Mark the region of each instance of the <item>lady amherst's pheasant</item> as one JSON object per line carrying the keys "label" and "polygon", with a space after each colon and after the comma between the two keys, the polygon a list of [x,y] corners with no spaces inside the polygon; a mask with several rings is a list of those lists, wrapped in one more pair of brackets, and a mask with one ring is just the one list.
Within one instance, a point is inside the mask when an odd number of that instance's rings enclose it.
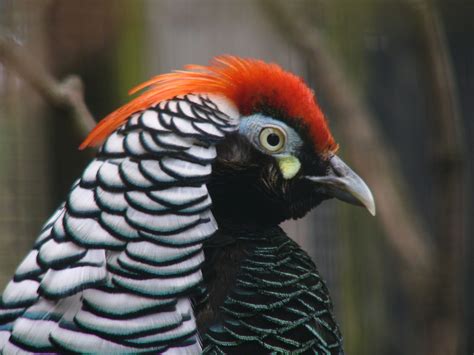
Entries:
{"label": "lady amherst's pheasant", "polygon": [[236,353],[240,354],[295,353],[342,354],[342,338],[334,318],[328,291],[313,262],[278,226],[283,220],[301,217],[324,200],[334,197],[364,206],[374,215],[376,209],[368,186],[335,154],[338,148],[312,92],[302,80],[275,64],[229,56],[220,56],[209,66],[190,65],[185,70],[157,76],[134,90],[148,89],[101,121],[80,147],[100,146],[96,157],[73,185],[67,198],[43,227],[33,248],[20,265],[0,299],[0,349],[3,354],[37,352],[60,353]]}

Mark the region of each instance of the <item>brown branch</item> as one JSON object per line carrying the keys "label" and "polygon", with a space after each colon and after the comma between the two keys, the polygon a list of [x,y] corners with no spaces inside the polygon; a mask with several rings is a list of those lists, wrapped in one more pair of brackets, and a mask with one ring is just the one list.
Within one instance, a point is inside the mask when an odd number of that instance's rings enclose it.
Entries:
{"label": "brown branch", "polygon": [[266,12],[282,34],[311,60],[311,64],[316,76],[319,89],[323,92],[334,114],[333,120],[336,124],[346,153],[355,167],[366,180],[373,191],[376,200],[378,216],[389,242],[405,265],[402,276],[408,285],[422,287],[420,282],[428,280],[433,264],[433,253],[428,242],[427,233],[420,223],[421,219],[414,208],[412,200],[405,187],[406,183],[400,171],[396,156],[386,141],[369,109],[356,94],[338,62],[324,43],[317,29],[305,22],[300,14],[296,14],[283,2],[264,0],[262,2]]}
{"label": "brown branch", "polygon": [[462,133],[462,116],[460,112],[457,90],[443,24],[433,1],[427,0],[405,0],[416,21],[423,57],[423,68],[426,73],[432,111],[428,123],[428,133],[431,138],[431,159],[435,186],[435,227],[437,250],[437,268],[436,290],[431,312],[430,332],[432,338],[437,338],[436,342],[430,342],[424,352],[432,354],[461,353],[465,339],[462,322],[463,307],[464,303],[462,287],[464,280],[464,250],[466,234],[466,154]]}
{"label": "brown branch", "polygon": [[67,77],[60,82],[54,78],[33,58],[31,54],[20,45],[11,39],[0,36],[0,61],[7,67],[14,71],[35,88],[43,97],[47,101],[56,108],[67,110],[71,112],[84,135],[85,135],[95,126],[96,122],[90,112],[84,100],[84,90],[82,82],[78,76],[72,75]]}

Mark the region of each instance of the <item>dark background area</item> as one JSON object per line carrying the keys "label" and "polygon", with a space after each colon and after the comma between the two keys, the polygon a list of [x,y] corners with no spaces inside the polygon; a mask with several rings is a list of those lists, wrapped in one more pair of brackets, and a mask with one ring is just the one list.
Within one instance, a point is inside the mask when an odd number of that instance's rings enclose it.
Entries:
{"label": "dark background area", "polygon": [[340,155],[370,184],[376,199],[379,214],[374,218],[363,210],[334,201],[326,202],[302,220],[286,222],[284,227],[313,257],[330,288],[348,354],[472,354],[474,350],[474,225],[472,221],[474,197],[472,188],[474,121],[474,2],[469,0],[432,1],[428,0],[297,0],[293,1],[193,0],[0,0],[0,289],[7,283],[24,254],[29,250],[43,222],[61,201],[94,152],[76,149],[87,133],[66,106],[53,102],[9,56],[12,43],[25,50],[27,66],[52,75],[59,82],[72,73],[82,78],[85,102],[97,120],[127,101],[127,90],[151,76],[179,68],[188,63],[206,64],[214,55],[227,54],[255,57],[275,62],[303,77],[315,91],[341,147]]}

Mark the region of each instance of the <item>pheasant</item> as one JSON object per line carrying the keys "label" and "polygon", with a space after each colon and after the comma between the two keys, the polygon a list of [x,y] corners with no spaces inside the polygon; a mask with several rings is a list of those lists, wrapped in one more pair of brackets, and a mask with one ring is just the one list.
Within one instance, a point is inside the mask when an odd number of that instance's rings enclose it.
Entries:
{"label": "pheasant", "polygon": [[73,184],[65,201],[44,225],[32,249],[20,265],[2,295],[0,306],[0,349],[4,354],[38,352],[61,353],[202,353],[223,354],[294,353],[343,354],[342,337],[334,317],[328,289],[311,259],[278,225],[285,220],[299,218],[325,200],[334,198],[365,207],[375,215],[374,200],[368,186],[336,155],[338,147],[311,89],[298,77],[275,64],[227,55],[216,57],[209,66],[189,65],[183,70],[157,76],[134,89],[141,94],[102,120],[80,147],[99,146],[97,155]]}

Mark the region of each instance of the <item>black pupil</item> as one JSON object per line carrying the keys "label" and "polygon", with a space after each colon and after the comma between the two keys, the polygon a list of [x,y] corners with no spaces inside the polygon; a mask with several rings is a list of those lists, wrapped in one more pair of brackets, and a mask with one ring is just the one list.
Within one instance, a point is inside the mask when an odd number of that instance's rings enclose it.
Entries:
{"label": "black pupil", "polygon": [[270,133],[267,137],[267,142],[269,145],[274,147],[279,145],[280,141],[280,137],[276,134],[274,133]]}

